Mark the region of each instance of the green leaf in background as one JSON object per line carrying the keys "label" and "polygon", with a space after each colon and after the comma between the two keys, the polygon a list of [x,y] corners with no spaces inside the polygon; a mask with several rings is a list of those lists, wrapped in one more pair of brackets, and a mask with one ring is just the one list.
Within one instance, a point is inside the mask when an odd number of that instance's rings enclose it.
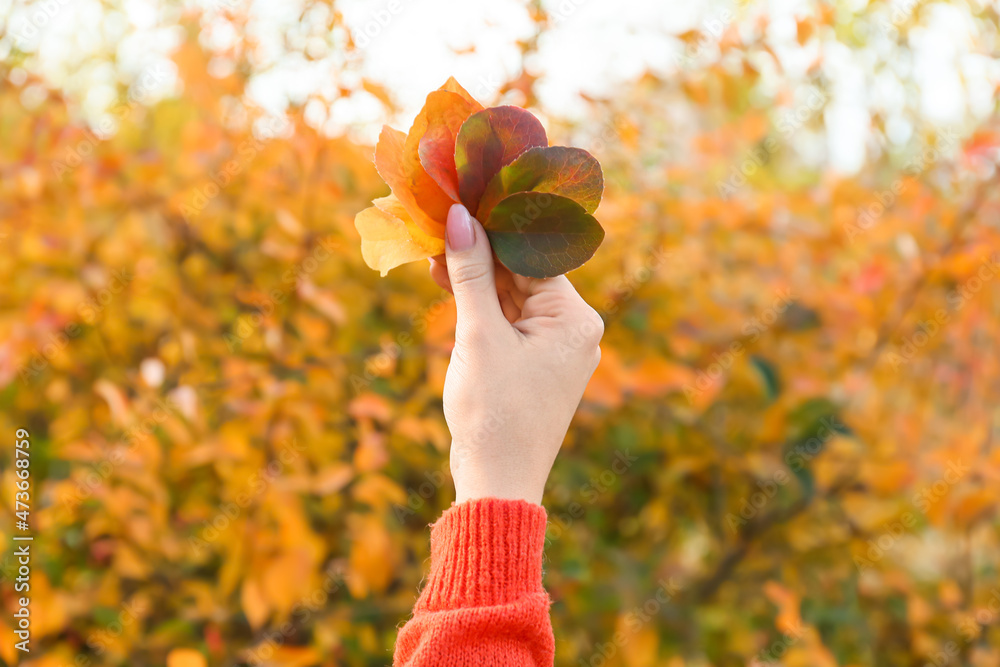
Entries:
{"label": "green leaf in background", "polygon": [[507,197],[494,207],[484,226],[496,255],[505,266],[517,274],[540,278],[560,275],[580,266],[592,256],[604,238],[604,229],[580,204],[566,197],[542,192],[520,192]]}
{"label": "green leaf in background", "polygon": [[540,122],[529,112],[518,107],[501,106],[486,109],[473,114],[462,124],[456,140],[455,157],[460,201],[472,213],[477,211],[480,199],[488,184],[501,169],[512,162],[527,149],[538,146],[547,146],[547,136]]}
{"label": "green leaf in background", "polygon": [[812,469],[816,457],[822,454],[829,440],[836,434],[853,435],[851,429],[842,422],[837,405],[826,397],[809,399],[796,406],[788,415],[789,436],[784,449],[784,460],[801,484],[804,494],[811,497],[815,491],[815,484]]}
{"label": "green leaf in background", "polygon": [[759,373],[763,384],[768,402],[773,402],[777,397],[781,390],[781,383],[776,369],[773,364],[763,357],[756,355],[752,355],[750,361],[755,370]]}
{"label": "green leaf in background", "polygon": [[587,151],[577,148],[554,146],[530,148],[498,172],[489,183],[480,201],[476,217],[480,220],[486,220],[495,205],[510,194],[527,191],[545,192],[567,197],[582,205],[587,213],[594,213],[600,203],[603,192],[603,174],[599,162]]}

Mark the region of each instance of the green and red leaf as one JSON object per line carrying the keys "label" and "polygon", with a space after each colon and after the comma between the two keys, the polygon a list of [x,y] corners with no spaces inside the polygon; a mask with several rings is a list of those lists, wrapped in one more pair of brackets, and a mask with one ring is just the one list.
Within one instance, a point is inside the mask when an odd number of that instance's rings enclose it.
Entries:
{"label": "green and red leaf", "polygon": [[497,258],[514,273],[531,277],[544,278],[562,274],[578,267],[590,259],[603,240],[605,232],[599,223],[580,204],[566,197],[544,192],[519,192],[506,197],[494,207],[484,225]]}
{"label": "green and red leaf", "polygon": [[510,194],[527,191],[545,192],[570,198],[578,203],[589,213],[593,213],[599,205],[603,192],[603,176],[600,164],[593,156],[583,149],[556,146],[530,148],[498,172],[489,183],[480,200],[476,216],[480,220],[487,220],[494,206]]}
{"label": "green and red leaf", "polygon": [[529,148],[547,145],[547,138],[541,123],[528,111],[514,106],[503,106],[486,109],[473,114],[462,125],[457,136],[455,152],[459,199],[471,213],[478,210],[480,198],[495,175]]}

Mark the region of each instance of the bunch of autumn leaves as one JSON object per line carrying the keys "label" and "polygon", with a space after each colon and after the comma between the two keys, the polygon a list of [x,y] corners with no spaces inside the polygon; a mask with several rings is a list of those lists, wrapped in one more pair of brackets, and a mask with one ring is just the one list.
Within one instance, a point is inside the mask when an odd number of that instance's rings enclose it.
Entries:
{"label": "bunch of autumn leaves", "polygon": [[459,202],[483,224],[497,259],[514,273],[532,277],[550,277],[570,271],[588,261],[602,241],[605,232],[593,216],[603,194],[603,177],[599,162],[584,149],[549,146],[543,126],[529,111],[513,106],[484,108],[451,77],[441,88],[430,93],[408,134],[384,126],[375,149],[375,168],[391,189],[391,195],[373,201],[374,206],[361,211],[354,220],[362,239],[362,254],[368,265],[384,274],[397,265],[444,254],[445,225],[449,208]]}

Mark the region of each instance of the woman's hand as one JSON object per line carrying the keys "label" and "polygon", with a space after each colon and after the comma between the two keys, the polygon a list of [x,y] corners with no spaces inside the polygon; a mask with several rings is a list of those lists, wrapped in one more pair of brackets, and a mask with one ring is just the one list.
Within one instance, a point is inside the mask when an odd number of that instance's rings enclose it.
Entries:
{"label": "woman's hand", "polygon": [[540,504],[547,477],[585,388],[600,359],[599,342],[603,333],[603,319],[581,298],[565,276],[539,280],[516,275],[494,261],[486,232],[462,205],[454,205],[448,214],[446,256],[433,259],[430,272],[439,285],[455,294],[457,310],[456,340],[444,386],[444,414],[452,436],[451,468],[456,487],[456,502],[485,497],[520,499]]}

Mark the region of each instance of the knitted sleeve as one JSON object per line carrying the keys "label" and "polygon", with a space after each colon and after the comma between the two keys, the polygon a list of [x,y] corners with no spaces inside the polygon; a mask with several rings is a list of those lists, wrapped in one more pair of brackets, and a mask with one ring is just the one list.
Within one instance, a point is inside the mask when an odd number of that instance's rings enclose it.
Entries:
{"label": "knitted sleeve", "polygon": [[554,640],[549,613],[549,599],[541,583],[546,514],[542,507],[525,501],[489,498],[474,500],[451,506],[431,528],[431,564],[426,586],[417,601],[412,618],[399,630],[394,659],[394,667],[467,667],[493,665],[513,665],[529,667],[552,667],[554,659]]}

